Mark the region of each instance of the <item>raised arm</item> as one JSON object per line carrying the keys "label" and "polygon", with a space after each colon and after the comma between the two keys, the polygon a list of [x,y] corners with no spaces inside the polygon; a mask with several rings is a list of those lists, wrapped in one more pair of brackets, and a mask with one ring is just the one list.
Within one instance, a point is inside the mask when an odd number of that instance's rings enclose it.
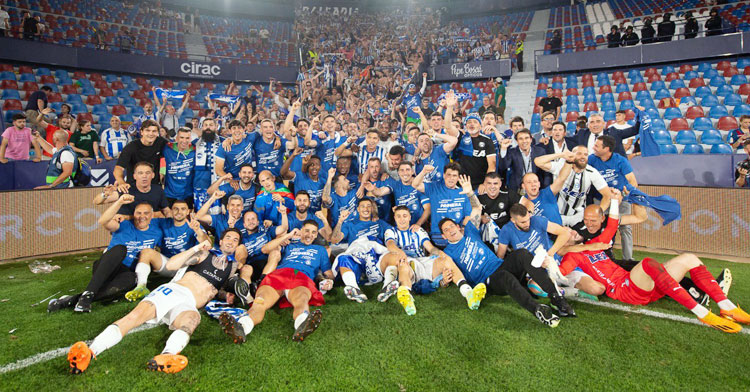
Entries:
{"label": "raised arm", "polygon": [[563,166],[559,173],[557,177],[550,186],[550,189],[554,195],[558,195],[569,175],[572,169],[572,165],[566,162]]}
{"label": "raised arm", "polygon": [[122,194],[118,199],[118,200],[105,210],[99,218],[98,223],[102,226],[108,231],[113,232],[119,229],[120,224],[118,220],[114,219],[116,215],[119,210],[123,205],[132,203],[135,200],[133,195],[127,194]]}
{"label": "raised arm", "polygon": [[342,225],[346,221],[350,214],[350,210],[342,210],[339,217],[338,221],[332,232],[331,237],[331,243],[335,244],[340,243],[344,239],[344,235],[341,229]]}
{"label": "raised arm", "polygon": [[574,158],[573,152],[565,151],[563,152],[543,155],[535,158],[534,163],[537,167],[547,172],[551,171],[552,162],[558,159],[562,158],[568,161]]}
{"label": "raised arm", "polygon": [[281,176],[285,180],[292,180],[296,177],[295,173],[289,170],[292,163],[294,159],[302,153],[303,149],[298,147],[294,149],[292,153],[284,162],[280,171]]}
{"label": "raised arm", "polygon": [[470,216],[464,219],[463,225],[466,225],[469,221],[473,223],[475,227],[479,227],[481,223],[481,216],[482,206],[478,199],[476,193],[472,190],[471,179],[466,175],[459,175],[459,182],[463,190],[459,193],[466,195],[469,199],[471,207],[471,212]]}
{"label": "raised arm", "polygon": [[329,168],[328,173],[321,197],[323,205],[327,206],[332,203],[331,192],[333,178],[336,172],[336,169],[332,167],[333,168]]}
{"label": "raised arm", "polygon": [[218,191],[223,182],[232,180],[232,174],[230,173],[226,173],[222,176],[221,176],[213,183],[210,186],[207,190],[206,193],[211,195],[217,191]]}
{"label": "raised arm", "polygon": [[432,165],[425,165],[418,175],[416,176],[412,182],[412,187],[413,187],[420,192],[425,193],[424,177],[435,169]]}
{"label": "raised arm", "polygon": [[212,222],[212,216],[208,213],[211,207],[216,200],[220,200],[226,193],[222,191],[215,191],[210,197],[201,207],[196,213],[195,218],[202,223],[210,225]]}
{"label": "raised arm", "polygon": [[299,229],[295,229],[290,232],[271,241],[266,244],[261,248],[261,252],[265,254],[269,254],[274,250],[281,247],[284,243],[290,240],[294,237],[299,235]]}
{"label": "raised arm", "polygon": [[557,236],[552,246],[548,251],[548,255],[552,257],[567,243],[570,238],[570,230],[562,226],[552,222],[548,222],[547,227],[547,232]]}
{"label": "raised arm", "polygon": [[196,264],[206,257],[207,257],[212,246],[211,240],[206,240],[189,249],[171,257],[167,262],[166,269],[170,271],[176,271],[186,266]]}

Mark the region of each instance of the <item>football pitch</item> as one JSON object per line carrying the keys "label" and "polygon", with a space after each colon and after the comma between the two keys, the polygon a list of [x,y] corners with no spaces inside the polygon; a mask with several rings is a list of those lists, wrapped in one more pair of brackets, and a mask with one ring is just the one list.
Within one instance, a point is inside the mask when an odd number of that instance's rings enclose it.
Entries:
{"label": "football pitch", "polygon": [[[27,262],[0,265],[0,336],[0,391],[159,391],[182,390],[213,391],[525,391],[679,391],[746,390],[750,387],[748,326],[739,334],[730,335],[702,326],[579,302],[571,302],[579,317],[562,319],[558,329],[547,328],[507,297],[488,296],[478,311],[470,311],[454,285],[427,296],[415,296],[418,313],[409,318],[394,297],[384,304],[374,301],[379,286],[364,288],[370,300],[363,305],[347,301],[340,286],[327,295],[320,328],[302,343],[292,342],[291,310],[273,309],[253,331],[244,345],[233,345],[221,331],[216,321],[203,314],[202,322],[182,353],[189,358],[188,367],[174,375],[146,371],[146,362],[161,351],[170,332],[166,326],[132,332],[121,343],[101,354],[83,375],[70,376],[63,349],[80,340],[89,340],[136,305],[123,300],[109,304],[94,303],[92,314],[74,314],[70,309],[49,315],[45,304],[30,306],[59,291],[56,296],[82,291],[91,275],[90,265],[99,253],[52,258],[62,269],[46,274],[31,274]],[[728,266],[735,278],[728,297],[750,308],[750,265],[703,259],[714,276]],[[669,299],[663,299],[647,308],[663,314],[694,318],[691,313]],[[650,256],[662,262],[670,256],[636,252],[636,258]],[[718,314],[718,307],[712,302],[711,309]]]}

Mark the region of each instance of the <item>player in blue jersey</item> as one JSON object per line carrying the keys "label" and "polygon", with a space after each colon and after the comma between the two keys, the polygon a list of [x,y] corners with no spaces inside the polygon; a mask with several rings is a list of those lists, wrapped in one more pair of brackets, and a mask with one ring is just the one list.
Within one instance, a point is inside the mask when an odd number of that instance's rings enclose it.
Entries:
{"label": "player in blue jersey", "polygon": [[281,169],[282,179],[291,181],[294,186],[294,193],[302,190],[306,191],[310,197],[310,210],[314,213],[321,209],[321,199],[326,180],[321,174],[321,158],[316,155],[310,155],[303,158],[301,171],[297,172],[293,172],[289,170],[292,163],[295,157],[301,154],[303,150],[297,147],[292,154],[285,162]]}
{"label": "player in blue jersey", "polygon": [[[378,248],[375,244],[379,244],[381,249],[386,249],[382,246],[384,239],[384,233],[390,226],[381,219],[373,220],[373,214],[376,209],[370,199],[365,198],[359,200],[357,206],[358,217],[348,220],[349,210],[342,210],[338,222],[331,236],[331,243],[336,244],[346,244],[346,248],[350,248],[357,239],[371,240],[371,248]],[[366,280],[368,284],[375,284],[383,280],[382,272],[377,266],[379,255],[384,252],[378,252],[378,257],[371,255],[365,257],[358,252],[347,252],[355,257],[337,259],[334,263],[334,267],[341,276],[345,287],[345,294],[349,299],[360,303],[366,301],[367,297],[362,292],[359,286],[359,282],[362,274],[366,274]],[[364,249],[364,253],[369,252],[370,248]]]}
{"label": "player in blue jersey", "polygon": [[350,189],[350,180],[343,174],[337,173],[336,169],[331,168],[322,194],[322,202],[324,207],[327,208],[331,217],[331,222],[334,227],[338,224],[344,211],[348,211],[347,216],[351,216],[356,210],[358,201],[365,195],[365,183],[361,183],[357,189]]}
{"label": "player in blue jersey", "polygon": [[[421,172],[427,165],[436,168],[425,177],[424,182],[427,183],[434,182],[442,179],[442,175],[445,167],[450,161],[449,154],[453,151],[456,146],[458,141],[456,137],[451,135],[437,133],[432,130],[428,130],[428,132],[419,134],[417,138],[417,143],[418,149],[414,155],[415,172]],[[443,141],[442,145],[435,145],[433,141],[433,137]]]}
{"label": "player in blue jersey", "polygon": [[[232,136],[226,139],[216,153],[215,170],[217,177],[221,177],[228,173],[232,174],[234,179],[238,178],[240,167],[245,164],[250,164],[254,161],[253,152],[253,146],[255,141],[258,137],[260,133],[255,132],[247,134],[242,123],[238,120],[232,120],[229,124],[229,129]],[[224,148],[224,144],[230,144],[231,149]]]}
{"label": "player in blue jersey", "polygon": [[[569,274],[569,277],[563,277],[555,270],[562,258],[556,253],[566,244],[570,237],[570,231],[562,226],[553,222],[542,216],[533,216],[526,207],[520,204],[515,204],[510,209],[511,222],[507,224],[502,228],[498,237],[498,246],[497,255],[501,258],[507,258],[514,252],[525,250],[536,255],[536,252],[545,253],[547,266],[555,277],[561,277],[558,282],[567,286],[576,286],[583,277],[588,276],[579,271]],[[575,312],[565,301],[561,301],[561,294],[554,284],[543,289],[550,297],[552,305],[562,317],[576,317]],[[552,244],[549,235],[557,236]],[[508,246],[512,247],[513,251],[508,253]]]}
{"label": "player in blue jersey", "polygon": [[214,214],[209,214],[210,207],[215,201],[220,200],[225,195],[223,191],[216,191],[211,196],[195,215],[195,219],[202,223],[211,227],[217,236],[228,228],[236,228],[241,230],[243,226],[242,218],[243,200],[240,196],[234,195],[229,197],[226,208],[226,214],[222,213]]}
{"label": "player in blue jersey", "polygon": [[551,222],[562,225],[562,219],[557,202],[557,195],[562,187],[570,171],[570,165],[565,165],[563,175],[557,177],[550,186],[540,189],[541,184],[536,173],[528,173],[523,176],[521,186],[525,193],[520,202],[530,210],[534,216],[544,216]]}
{"label": "player in blue jersey", "polygon": [[485,283],[479,283],[473,288],[467,283],[461,271],[445,253],[437,248],[431,243],[425,230],[420,227],[415,230],[411,224],[411,214],[408,207],[400,205],[394,208],[395,228],[389,228],[385,233],[386,246],[389,251],[380,261],[380,267],[384,274],[383,288],[377,298],[381,302],[386,302],[394,293],[408,315],[413,315],[417,312],[411,292],[413,284],[429,284],[432,290],[438,286],[444,287],[452,282],[456,283],[462,296],[466,298],[470,309],[477,310],[486,293]]}
{"label": "player in blue jersey", "polygon": [[229,197],[235,194],[243,198],[243,212],[253,209],[257,195],[259,192],[259,186],[254,183],[255,175],[255,171],[250,164],[244,164],[240,167],[239,176],[239,180],[233,180],[230,172],[221,177],[209,187],[208,192],[210,195],[219,190],[224,192],[224,196],[221,200],[222,204],[226,205]]}
{"label": "player in blue jersey", "polygon": [[50,301],[48,305],[48,313],[75,305],[74,312],[90,312],[93,301],[115,298],[133,288],[136,282],[136,275],[134,271],[136,260],[141,250],[160,246],[162,239],[162,232],[158,224],[152,220],[153,216],[153,209],[147,202],[136,205],[133,219],[120,221],[116,216],[117,211],[124,205],[134,203],[134,197],[129,194],[123,194],[101,215],[98,221],[105,229],[112,233],[112,238],[108,247],[99,260],[94,263],[92,270],[92,277],[82,294],[64,296],[59,299]]}
{"label": "player in blue jersey", "polygon": [[288,215],[289,230],[297,229],[301,229],[304,222],[308,220],[313,220],[318,224],[319,232],[319,236],[316,240],[316,244],[324,244],[329,238],[332,230],[323,211],[318,211],[313,214],[310,211],[310,197],[307,191],[301,190],[295,194],[295,211]]}
{"label": "player in blue jersey", "polygon": [[189,128],[181,128],[177,131],[176,138],[176,143],[169,143],[164,147],[163,154],[165,160],[166,170],[164,178],[164,192],[170,206],[176,200],[182,200],[188,203],[188,207],[192,208],[193,204],[193,178],[195,166],[195,150],[190,142],[191,138],[191,132]]}
{"label": "player in blue jersey", "polygon": [[327,173],[328,169],[335,166],[336,157],[335,153],[338,147],[345,143],[346,139],[341,137],[336,131],[336,118],[330,114],[324,117],[322,121],[321,128],[317,135],[320,140],[316,150],[316,155],[321,158],[322,172]]}
{"label": "player in blue jersey", "polygon": [[414,175],[413,163],[404,161],[399,164],[398,170],[399,180],[389,179],[381,183],[383,185],[368,191],[375,196],[382,197],[389,194],[393,194],[396,206],[405,206],[409,209],[411,218],[411,227],[413,231],[425,225],[430,216],[431,209],[431,205],[429,197],[412,186]]}
{"label": "player in blue jersey", "polygon": [[443,238],[438,224],[440,220],[447,217],[463,224],[467,223],[472,210],[469,198],[470,195],[466,194],[459,185],[461,168],[459,164],[455,163],[451,163],[445,166],[442,180],[438,180],[430,183],[424,183],[424,178],[436,168],[429,166],[425,166],[412,182],[412,186],[419,191],[425,193],[430,200],[431,206],[431,226],[430,235],[434,243],[439,247],[444,247],[447,243]]}
{"label": "player in blue jersey", "polygon": [[166,268],[174,271],[187,267],[185,275],[177,281],[161,285],[145,298],[128,314],[106,327],[93,341],[90,346],[81,340],[70,347],[67,357],[71,373],[80,374],[88,368],[92,360],[103,352],[119,343],[128,332],[144,323],[168,325],[173,332],[166,341],[163,351],[148,362],[146,366],[148,370],[170,373],[176,373],[184,369],[188,363],[188,359],[180,354],[187,345],[201,318],[199,311],[210,300],[214,298],[239,266],[233,256],[240,239],[240,233],[235,229],[230,229],[221,234],[218,249],[213,249],[211,241],[206,241],[170,258]]}
{"label": "player in blue jersey", "polygon": [[[281,261],[278,268],[265,277],[258,288],[255,300],[247,315],[236,320],[228,314],[221,314],[220,321],[225,333],[236,343],[243,343],[254,327],[262,321],[267,310],[271,308],[278,302],[280,308],[293,307],[294,331],[293,340],[302,341],[318,327],[322,317],[320,309],[309,312],[309,306],[322,306],[325,302],[322,294],[333,287],[333,274],[329,260],[329,254],[325,247],[313,243],[318,234],[317,224],[312,221],[306,221],[301,230],[296,230],[275,239],[263,247],[264,254],[281,249]],[[317,288],[315,282],[320,272],[324,279],[320,279]],[[299,238],[299,242],[282,245],[289,242],[294,238]]]}
{"label": "player in blue jersey", "polygon": [[421,88],[417,91],[417,86],[413,84],[409,84],[407,88],[407,94],[404,95],[402,99],[403,105],[407,111],[406,116],[407,122],[420,122],[420,116],[412,110],[421,104],[423,94],[424,94],[427,82],[427,74],[425,71],[422,75],[422,83]]}
{"label": "player in blue jersey", "polygon": [[261,137],[257,138],[254,145],[255,168],[258,173],[264,170],[269,170],[275,177],[280,177],[286,149],[286,142],[282,142],[280,138],[275,135],[275,127],[273,121],[265,119],[260,122],[260,133]]}
{"label": "player in blue jersey", "polygon": [[178,271],[170,271],[165,267],[169,258],[190,248],[208,239],[207,234],[201,229],[199,221],[189,219],[190,209],[185,201],[178,200],[172,204],[172,218],[159,218],[153,219],[160,228],[163,235],[162,244],[159,251],[152,249],[143,249],[140,253],[137,264],[134,270],[136,274],[136,288],[126,293],[125,298],[130,302],[139,300],[150,292],[146,286],[149,276],[152,271],[161,276],[178,279],[182,274],[176,275]]}
{"label": "player in blue jersey", "polygon": [[253,210],[258,214],[258,218],[262,221],[265,226],[274,225],[279,225],[281,221],[281,217],[278,208],[278,203],[283,203],[289,212],[294,209],[294,195],[282,184],[278,184],[270,171],[262,171],[258,176],[260,191],[257,196]]}
{"label": "player in blue jersey", "polygon": [[[523,283],[528,273],[542,288],[550,288],[550,293],[554,289],[554,285],[545,269],[547,261],[545,257],[546,253],[536,256],[524,249],[514,252],[505,259],[501,259],[483,242],[478,227],[481,220],[481,205],[473,196],[470,220],[463,228],[450,218],[443,218],[439,223],[439,227],[448,244],[444,250],[464,274],[468,284],[473,285],[485,283],[488,293],[498,295],[510,295],[513,300],[530,312],[542,323],[553,328],[559,324],[559,317],[553,313],[549,306],[538,303],[530,294]],[[558,302],[561,307],[565,299],[560,297]],[[470,190],[470,182],[466,181],[468,186]]]}
{"label": "player in blue jersey", "polygon": [[368,196],[376,205],[377,211],[373,211],[380,219],[384,219],[389,224],[393,222],[392,217],[393,198],[391,194],[387,193],[380,195],[372,193],[376,188],[388,186],[390,178],[382,169],[382,163],[379,158],[371,157],[367,164],[367,169],[362,178],[365,188],[368,192]]}

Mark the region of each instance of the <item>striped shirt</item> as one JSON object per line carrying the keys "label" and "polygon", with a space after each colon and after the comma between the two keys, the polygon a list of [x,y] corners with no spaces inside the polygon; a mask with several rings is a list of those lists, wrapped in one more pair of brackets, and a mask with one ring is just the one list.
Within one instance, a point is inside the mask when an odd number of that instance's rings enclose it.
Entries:
{"label": "striped shirt", "polygon": [[356,155],[359,170],[358,174],[362,174],[366,171],[368,162],[371,158],[376,157],[380,159],[382,164],[385,162],[386,154],[386,150],[378,145],[373,153],[368,151],[365,143],[359,144],[360,151]]}
{"label": "striped shirt", "polygon": [[124,129],[114,130],[113,128],[109,128],[101,132],[100,141],[101,145],[105,147],[108,155],[113,158],[117,158],[126,145],[131,141],[129,133]]}
{"label": "striped shirt", "polygon": [[[559,211],[562,216],[572,216],[582,214],[586,206],[586,197],[592,185],[598,190],[608,186],[602,175],[596,169],[589,165],[580,173],[576,173],[573,169],[570,173],[559,193],[557,198],[557,202]],[[561,159],[552,163],[550,171],[556,179],[565,162]]]}
{"label": "striped shirt", "polygon": [[386,244],[390,240],[395,241],[397,246],[404,251],[407,256],[413,258],[427,257],[427,253],[424,246],[424,243],[430,240],[426,231],[420,227],[415,233],[409,229],[403,231],[396,228],[390,228],[385,231],[384,237]]}

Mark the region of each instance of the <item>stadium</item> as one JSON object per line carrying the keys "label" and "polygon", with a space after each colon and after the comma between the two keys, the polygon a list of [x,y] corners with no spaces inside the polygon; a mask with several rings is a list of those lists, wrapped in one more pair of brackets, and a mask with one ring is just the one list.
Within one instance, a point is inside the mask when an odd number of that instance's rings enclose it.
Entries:
{"label": "stadium", "polygon": [[688,0],[378,0],[0,0],[0,326],[0,390],[270,390],[274,391],[691,390],[746,389],[750,307],[750,48],[750,1]]}

